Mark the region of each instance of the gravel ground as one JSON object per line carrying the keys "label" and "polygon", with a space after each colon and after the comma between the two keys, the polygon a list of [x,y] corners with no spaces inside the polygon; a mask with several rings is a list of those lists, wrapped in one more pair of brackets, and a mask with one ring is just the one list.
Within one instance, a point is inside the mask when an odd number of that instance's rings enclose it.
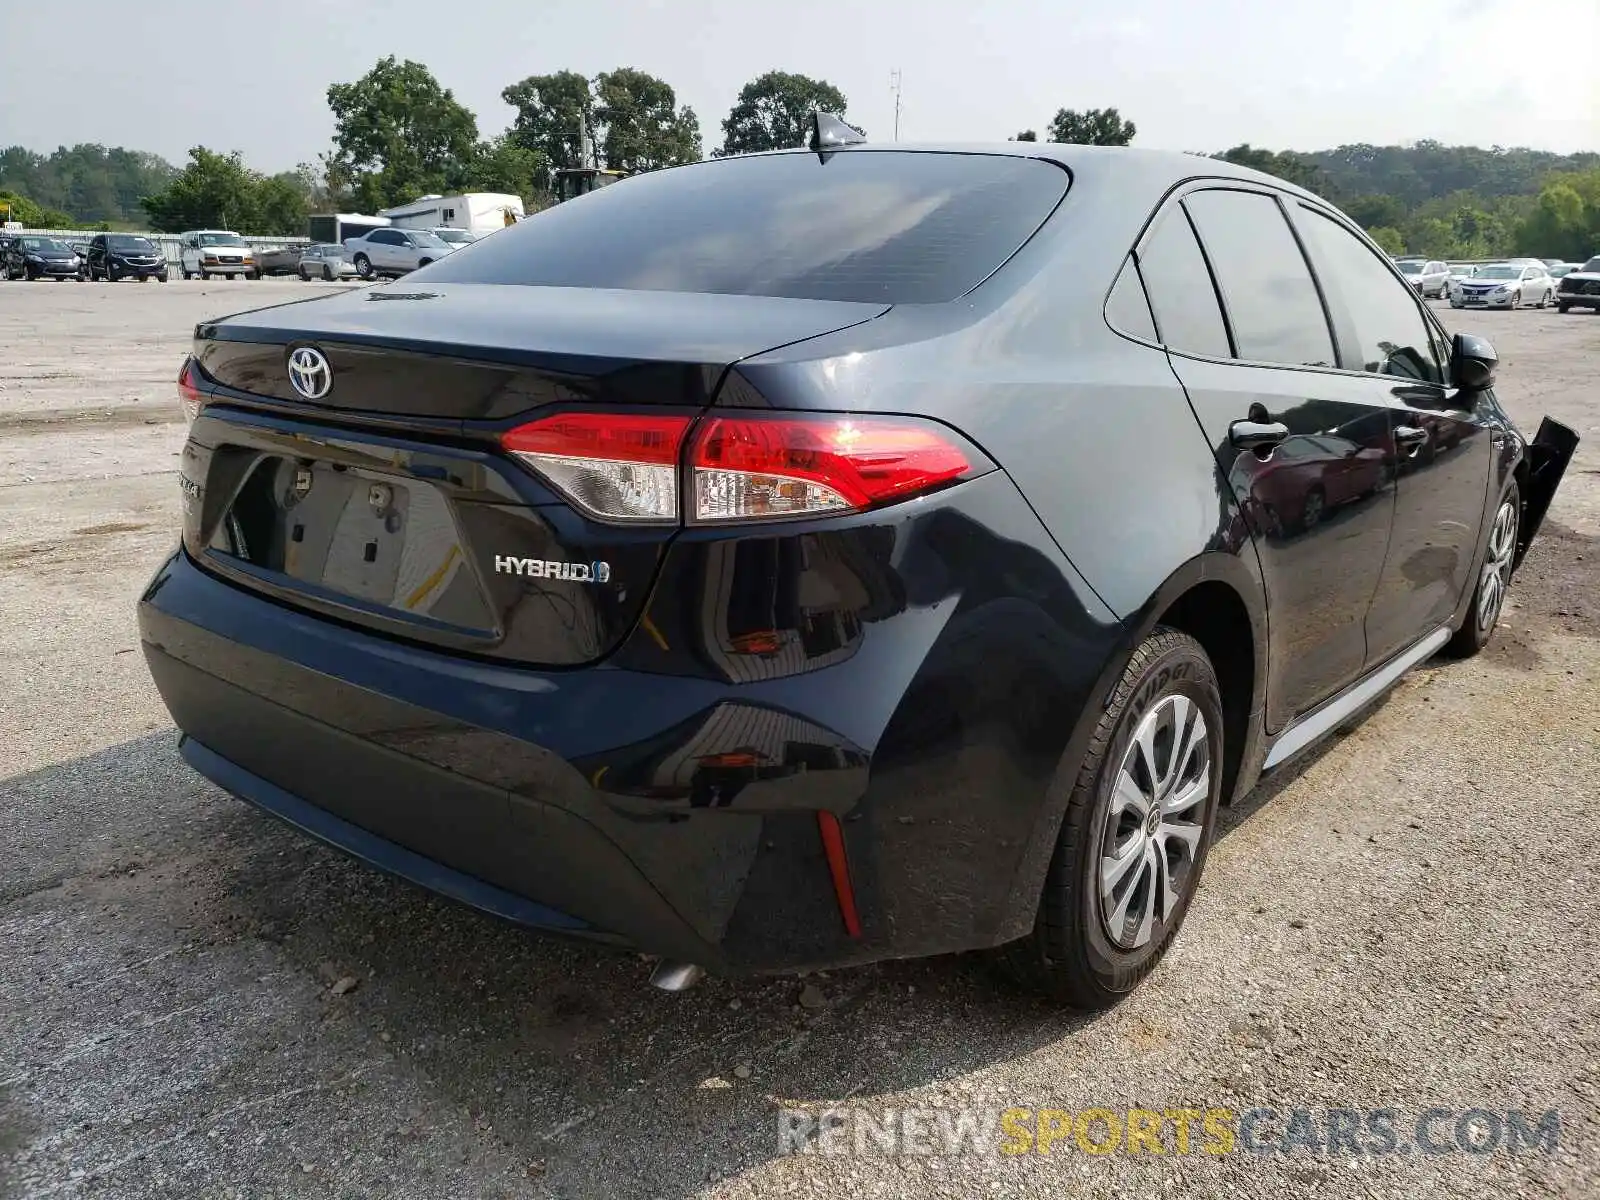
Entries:
{"label": "gravel ground", "polygon": [[[1185,930],[1163,968],[1125,1005],[1093,1020],[1057,1012],[1007,990],[969,958],[900,963],[797,980],[708,983],[677,997],[646,990],[639,960],[541,941],[344,860],[231,800],[187,770],[137,650],[133,598],[174,539],[178,494],[171,474],[184,431],[172,386],[193,323],[245,305],[324,293],[328,284],[0,285],[0,871],[0,1193],[28,1196],[752,1197],[757,1196],[1592,1196],[1600,1194],[1600,926],[1592,917],[1600,836],[1600,407],[1592,393],[1600,356],[1600,318],[1546,312],[1443,314],[1492,338],[1505,360],[1502,398],[1530,433],[1549,411],[1586,436],[1491,649],[1473,662],[1428,666],[1309,764],[1230,811]],[[994,1112],[1003,1108],[1397,1109],[1402,1142],[1416,1117],[1432,1106],[1561,1113],[1555,1153],[1085,1153],[1068,1137],[1047,1154],[1003,1155],[992,1135],[972,1154],[780,1154],[776,1114],[782,1106]]]}

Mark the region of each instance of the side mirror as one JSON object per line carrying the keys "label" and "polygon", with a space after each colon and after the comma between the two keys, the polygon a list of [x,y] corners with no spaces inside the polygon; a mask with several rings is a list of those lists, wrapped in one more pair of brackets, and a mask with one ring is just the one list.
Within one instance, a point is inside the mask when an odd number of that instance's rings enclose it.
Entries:
{"label": "side mirror", "polygon": [[1466,392],[1484,391],[1493,386],[1498,366],[1498,357],[1492,345],[1485,339],[1472,334],[1458,333],[1452,338],[1450,377],[1457,387]]}

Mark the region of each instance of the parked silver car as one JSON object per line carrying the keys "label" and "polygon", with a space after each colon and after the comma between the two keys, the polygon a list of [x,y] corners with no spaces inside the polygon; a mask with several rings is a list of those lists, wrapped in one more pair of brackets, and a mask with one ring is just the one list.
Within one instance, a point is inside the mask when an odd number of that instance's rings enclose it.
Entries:
{"label": "parked silver car", "polygon": [[331,243],[320,243],[304,247],[298,262],[297,271],[301,279],[307,281],[318,278],[331,282],[344,278],[354,277],[358,274],[356,268],[350,260],[344,247]]}
{"label": "parked silver car", "polygon": [[361,237],[346,240],[345,248],[359,276],[364,279],[402,275],[446,256],[457,249],[430,231],[387,227],[373,230]]}
{"label": "parked silver car", "polygon": [[1555,286],[1545,266],[1526,263],[1500,263],[1482,267],[1471,280],[1460,282],[1451,294],[1450,300],[1452,308],[1490,307],[1515,308],[1527,305],[1544,308],[1554,301]]}
{"label": "parked silver car", "polygon": [[1402,259],[1395,263],[1422,297],[1445,298],[1448,294],[1448,285],[1451,272],[1444,262],[1436,260]]}

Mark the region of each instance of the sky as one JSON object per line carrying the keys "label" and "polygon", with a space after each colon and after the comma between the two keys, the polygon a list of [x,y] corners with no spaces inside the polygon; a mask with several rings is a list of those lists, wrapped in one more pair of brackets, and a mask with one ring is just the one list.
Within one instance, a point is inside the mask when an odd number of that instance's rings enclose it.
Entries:
{"label": "sky", "polygon": [[780,6],[768,0],[296,0],[139,0],[130,19],[128,0],[74,0],[70,22],[51,14],[56,6],[1,0],[0,146],[19,144],[41,151],[85,141],[148,150],[180,164],[192,145],[239,151],[251,166],[271,173],[316,158],[332,141],[326,86],[357,78],[387,53],[421,61],[476,114],[482,137],[503,132],[513,116],[500,90],[531,74],[635,67],[664,78],[699,116],[707,152],[721,142],[721,122],[744,82],[772,68],[828,79],[845,92],[849,116],[877,142],[894,136],[893,70],[902,73],[901,140],[987,141],[1046,126],[1057,108],[1115,107],[1138,126],[1136,146],[1210,152],[1245,142],[1270,149],[1323,149],[1350,142],[1526,145],[1556,151],[1600,150],[1600,0],[813,0]]}

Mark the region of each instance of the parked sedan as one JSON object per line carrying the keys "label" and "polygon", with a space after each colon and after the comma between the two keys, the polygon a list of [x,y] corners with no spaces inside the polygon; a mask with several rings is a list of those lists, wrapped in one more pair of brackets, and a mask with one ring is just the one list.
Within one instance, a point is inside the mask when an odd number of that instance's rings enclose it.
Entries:
{"label": "parked sedan", "polygon": [[7,278],[12,280],[50,278],[59,281],[69,279],[81,280],[87,277],[82,258],[62,241],[53,238],[24,234],[11,240],[5,254],[4,268]]}
{"label": "parked sedan", "polygon": [[[659,955],[657,984],[681,989],[702,972],[790,972],[998,946],[1009,969],[1060,1003],[1112,1005],[1157,967],[1195,895],[1223,805],[1351,720],[1420,662],[1482,650],[1578,439],[1553,421],[1528,442],[1495,398],[1496,354],[1481,337],[1447,333],[1382,251],[1328,202],[1281,179],[1213,159],[1040,143],[855,149],[856,131],[821,117],[830,152],[732,156],[633,176],[495,234],[495,253],[464,251],[421,268],[404,289],[346,291],[200,324],[178,383],[193,420],[182,461],[182,540],[138,603],[143,653],[192,767],[236,796],[357,857],[535,929]],[[1302,488],[1292,538],[1261,522],[1278,458],[1298,438],[1314,442],[1318,481],[1344,474],[1312,522]],[[1424,465],[1429,421],[1450,425],[1455,449]],[[1384,458],[1417,463],[1397,488],[1382,487]]]}
{"label": "parked sedan", "polygon": [[302,280],[320,278],[330,282],[357,275],[355,267],[349,260],[345,248],[337,244],[323,243],[304,247],[297,266],[297,272]]}
{"label": "parked sedan", "polygon": [[1399,259],[1396,264],[1421,296],[1435,298],[1445,298],[1448,293],[1448,285],[1451,274],[1450,270],[1442,261],[1434,260]]}
{"label": "parked sedan", "polygon": [[1456,308],[1486,307],[1495,308],[1515,308],[1530,304],[1543,309],[1555,299],[1555,285],[1543,265],[1519,265],[1512,262],[1482,267],[1471,280],[1462,282],[1451,294],[1451,307]]}
{"label": "parked sedan", "polygon": [[345,248],[359,276],[365,280],[386,276],[395,277],[426,266],[452,253],[456,248],[430,231],[386,227],[373,230],[359,238],[347,239]]}

